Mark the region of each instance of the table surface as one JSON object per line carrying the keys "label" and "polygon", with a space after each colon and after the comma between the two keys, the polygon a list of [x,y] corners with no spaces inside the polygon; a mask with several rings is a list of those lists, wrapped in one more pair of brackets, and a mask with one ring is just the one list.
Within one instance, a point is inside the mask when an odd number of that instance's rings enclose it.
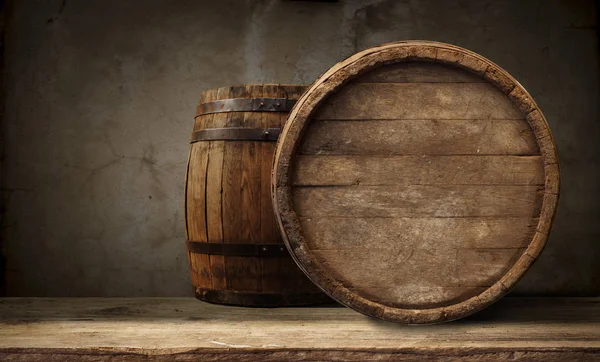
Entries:
{"label": "table surface", "polygon": [[487,309],[468,318],[444,324],[421,326],[406,326],[371,319],[352,310],[335,305],[309,308],[244,308],[213,305],[190,298],[0,298],[0,360],[63,360],[69,356],[82,360],[108,359],[121,361],[154,360],[246,360],[257,359],[265,361],[292,360],[338,360],[342,361],[387,360],[467,360],[475,358],[482,360],[514,359],[519,360],[600,360],[600,298],[505,298]]}

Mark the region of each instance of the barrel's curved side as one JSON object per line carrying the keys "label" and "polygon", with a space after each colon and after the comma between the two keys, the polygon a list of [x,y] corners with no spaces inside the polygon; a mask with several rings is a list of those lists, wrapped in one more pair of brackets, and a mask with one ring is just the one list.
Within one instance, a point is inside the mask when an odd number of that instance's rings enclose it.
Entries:
{"label": "barrel's curved side", "polygon": [[[248,246],[279,244],[283,247],[270,202],[270,181],[271,167],[275,146],[272,138],[253,139],[258,133],[247,130],[280,129],[289,112],[275,111],[247,111],[249,103],[243,99],[297,99],[305,87],[293,85],[245,85],[221,88],[205,92],[198,107],[193,130],[197,137],[200,130],[201,137],[192,141],[188,175],[186,179],[186,225],[188,240],[193,243],[207,243],[201,253],[188,248],[196,298],[212,303],[251,306],[278,306],[315,304],[330,300],[313,285],[296,266],[289,255],[247,255]],[[224,102],[213,103],[208,108],[201,103],[238,98],[242,102],[228,102],[228,107],[240,105],[240,111],[229,110],[213,111]],[[258,100],[255,105],[261,106]]]}

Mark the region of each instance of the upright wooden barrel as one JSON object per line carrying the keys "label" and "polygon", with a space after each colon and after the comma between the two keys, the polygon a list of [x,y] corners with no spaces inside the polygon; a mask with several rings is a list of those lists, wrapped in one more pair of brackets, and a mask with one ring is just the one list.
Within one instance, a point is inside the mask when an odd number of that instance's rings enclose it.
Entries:
{"label": "upright wooden barrel", "polygon": [[479,55],[459,47],[433,42],[399,42],[365,50],[334,66],[313,84],[294,107],[278,141],[273,178],[275,208],[286,244],[299,265],[313,281],[336,300],[367,315],[402,323],[433,323],[460,318],[483,308],[497,300],[515,284],[538,257],[547,239],[558,198],[559,174],[553,139],[544,117],[535,102],[518,82],[498,66]]}
{"label": "upright wooden barrel", "polygon": [[282,242],[273,213],[270,197],[270,179],[275,143],[291,107],[306,88],[298,85],[272,85],[267,84],[227,87],[202,92],[193,129],[186,181],[186,231],[192,280],[197,298],[208,302],[244,306],[285,306],[313,304],[332,301],[309,281],[295,264]]}

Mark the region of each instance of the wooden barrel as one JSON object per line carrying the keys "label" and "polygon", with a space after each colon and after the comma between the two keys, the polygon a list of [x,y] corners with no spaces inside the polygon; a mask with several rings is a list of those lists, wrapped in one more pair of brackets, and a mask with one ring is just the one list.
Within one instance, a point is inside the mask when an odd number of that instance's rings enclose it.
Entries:
{"label": "wooden barrel", "polygon": [[365,314],[386,320],[405,323],[433,323],[460,318],[488,306],[512,288],[541,253],[548,235],[558,199],[559,173],[554,143],[545,119],[535,102],[520,84],[497,65],[473,52],[446,44],[419,41],[388,44],[363,51],[336,65],[317,80],[298,101],[282,131],[276,152],[273,178],[275,211],[287,245],[298,264],[313,281],[336,300]]}
{"label": "wooden barrel", "polygon": [[270,181],[272,162],[277,137],[290,109],[306,87],[295,85],[270,85],[266,84],[226,87],[202,92],[192,135],[186,182],[186,234],[192,280],[197,298],[208,302],[247,306],[281,306],[313,304],[331,300],[314,286],[295,265],[281,239],[273,213],[270,197]]}

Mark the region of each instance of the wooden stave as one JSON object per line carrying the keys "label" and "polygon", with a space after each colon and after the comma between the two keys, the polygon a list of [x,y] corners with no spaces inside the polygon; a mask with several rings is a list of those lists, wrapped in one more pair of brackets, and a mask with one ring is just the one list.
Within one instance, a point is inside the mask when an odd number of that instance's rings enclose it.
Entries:
{"label": "wooden stave", "polygon": [[[403,41],[383,45],[362,51],[333,66],[313,83],[294,107],[281,133],[276,152],[272,177],[274,210],[286,245],[297,263],[310,279],[335,300],[366,315],[389,321],[410,324],[429,324],[459,319],[483,309],[499,299],[511,289],[538,258],[545,245],[556,210],[559,192],[559,167],[553,138],[545,118],[537,105],[521,84],[496,64],[473,52],[453,45],[428,41]],[[544,161],[545,186],[540,215],[535,234],[524,253],[502,278],[479,295],[451,306],[427,309],[410,309],[394,308],[370,301],[349,291],[319,266],[306,248],[299,221],[293,206],[291,179],[293,157],[304,132],[308,128],[309,120],[328,95],[339,89],[347,82],[369,70],[384,65],[404,61],[424,61],[456,66],[482,77],[506,94],[525,116],[527,122],[534,133]]]}
{"label": "wooden stave", "polygon": [[[306,305],[330,303],[331,299],[316,288],[297,268],[290,256],[234,256],[212,255],[188,251],[188,259],[196,298],[210,303],[256,307],[270,307]],[[285,112],[260,112],[256,111],[236,112],[224,112],[217,116],[213,113],[199,114],[202,103],[223,99],[235,98],[282,97],[297,98],[306,87],[295,85],[262,84],[225,87],[204,91],[201,96],[195,119],[193,132],[220,124],[223,128],[234,127],[229,124],[233,117],[238,117],[237,124],[244,127],[244,120],[256,119],[256,122],[261,123],[261,114],[271,114],[268,123],[278,119],[285,120]],[[252,263],[262,268],[258,288],[235,288],[227,284],[227,271],[236,263]],[[198,159],[193,159],[194,144],[192,144],[188,161],[185,190],[185,214],[186,240],[193,236],[193,221],[190,220],[188,194],[190,183],[190,172]],[[224,232],[217,233],[216,238],[210,235],[206,195],[203,203],[205,221],[206,237],[194,238],[201,242],[226,242]],[[207,183],[211,178],[209,164],[211,145],[219,144],[225,149],[228,141],[199,141],[205,144],[207,163],[205,167],[206,177],[203,187],[205,193],[209,192]],[[273,232],[265,231],[268,240],[255,240],[258,242],[284,246],[275,226]],[[265,265],[278,265],[276,270],[285,273],[279,276],[263,274]],[[248,142],[257,143],[255,151],[262,155],[262,144],[271,143],[274,151],[274,142],[250,141],[230,141],[230,143]],[[262,202],[270,207],[270,192],[263,192]],[[284,287],[286,277],[288,281],[299,280],[289,284],[297,286],[296,291]],[[265,291],[261,291],[263,282],[272,283],[277,286]],[[252,240],[238,237],[238,242],[244,244],[254,244]],[[210,286],[200,280],[205,273],[210,280]],[[227,228],[221,212],[220,218],[223,231]],[[221,160],[221,180],[223,180],[223,170],[225,161]],[[242,153],[232,156],[240,158],[240,163],[244,163]],[[270,174],[272,159],[266,165]],[[223,191],[223,181],[221,181],[221,194]],[[272,225],[276,225],[273,214]],[[224,203],[222,194],[219,202]],[[282,281],[275,280],[282,277]],[[258,168],[264,169],[264,165]],[[265,188],[269,188],[269,182]]]}

